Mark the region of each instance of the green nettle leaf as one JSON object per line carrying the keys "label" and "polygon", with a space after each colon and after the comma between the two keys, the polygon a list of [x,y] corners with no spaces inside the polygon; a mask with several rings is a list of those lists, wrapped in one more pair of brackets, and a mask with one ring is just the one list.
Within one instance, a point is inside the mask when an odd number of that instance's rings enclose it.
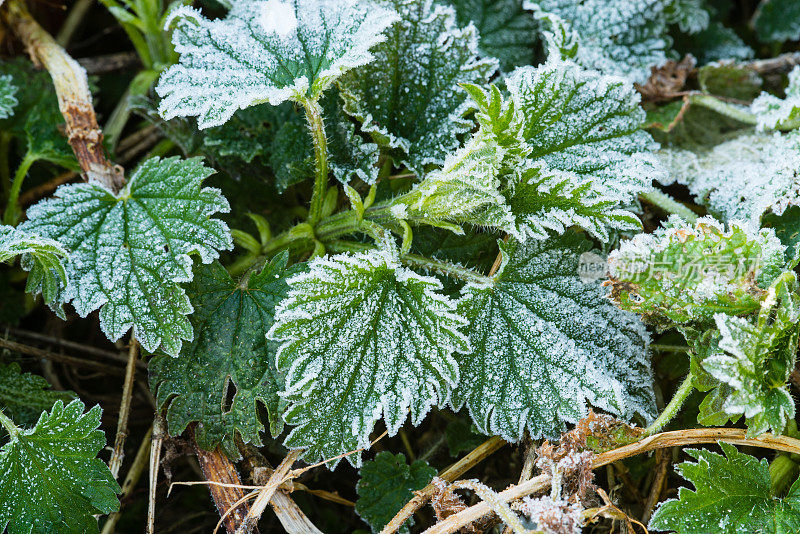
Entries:
{"label": "green nettle leaf", "polygon": [[458,24],[463,27],[472,22],[476,27],[480,35],[479,50],[484,57],[493,57],[498,60],[503,71],[509,71],[518,66],[533,64],[535,60],[535,44],[537,40],[537,26],[531,12],[524,9],[522,0],[446,0],[455,9]]}
{"label": "green nettle leaf", "polygon": [[268,161],[271,154],[272,143],[280,126],[296,117],[295,121],[303,123],[301,116],[293,110],[289,102],[275,107],[267,103],[236,112],[229,120],[222,125],[206,129],[202,140],[205,152],[216,159],[227,157],[235,157],[246,163],[251,163],[258,158]]}
{"label": "green nettle leaf", "polygon": [[770,492],[771,484],[768,462],[739,452],[733,445],[721,441],[720,445],[725,456],[706,450],[684,448],[684,452],[695,458],[698,462],[684,462],[677,466],[678,473],[696,487],[694,491],[684,487],[679,490],[678,499],[671,499],[662,503],[652,517],[648,528],[687,534],[706,534],[711,531],[723,534],[748,534],[752,533],[773,534],[796,532],[800,527],[800,480],[794,483],[785,497],[777,497]]}
{"label": "green nettle leaf", "polygon": [[638,218],[623,208],[634,200],[637,194],[650,188],[651,180],[661,178],[662,171],[655,156],[649,152],[656,146],[649,135],[640,129],[647,116],[639,105],[639,96],[632,85],[619,78],[606,76],[582,69],[574,63],[552,55],[543,66],[518,68],[506,81],[514,104],[522,115],[520,136],[528,148],[525,163],[509,180],[507,196],[516,219],[519,237],[547,238],[547,229],[562,233],[567,226],[579,225],[602,241],[609,241],[608,229],[639,229]]}
{"label": "green nettle leaf", "polygon": [[7,261],[21,254],[21,267],[29,272],[26,288],[27,292],[33,294],[42,293],[43,299],[57,313],[63,318],[63,314],[58,302],[64,289],[68,282],[67,272],[63,260],[67,259],[68,254],[64,247],[56,240],[41,237],[35,233],[12,227],[0,225],[0,262]]}
{"label": "green nettle leaf", "polygon": [[775,129],[786,126],[790,123],[800,127],[800,66],[796,66],[788,75],[789,83],[785,93],[785,98],[781,99],[768,93],[763,93],[751,103],[751,110],[757,117],[758,129]]}
{"label": "green nettle leaf", "polygon": [[0,75],[0,119],[6,119],[10,117],[14,114],[14,109],[18,103],[16,96],[18,88],[13,82],[11,75]]}
{"label": "green nettle leaf", "polygon": [[669,179],[660,181],[666,185],[675,182],[687,186],[698,202],[707,207],[712,214],[725,221],[738,220],[748,221],[758,226],[766,212],[781,216],[789,206],[800,204],[800,187],[797,180],[797,171],[800,167],[800,133],[793,132],[787,135],[775,134],[746,134],[718,145],[709,151],[697,154],[684,150],[663,150],[660,157],[669,170]]}
{"label": "green nettle leaf", "polygon": [[201,187],[202,180],[213,172],[197,158],[187,160],[174,157],[165,159],[152,158],[142,163],[119,193],[114,194],[96,182],[61,186],[53,197],[28,209],[28,219],[20,228],[57,241],[70,253],[70,262],[66,265],[69,283],[64,294],[64,302],[71,302],[81,317],[100,307],[100,327],[110,340],[119,340],[132,326],[136,337],[147,351],[155,351],[159,346],[170,355],[178,355],[183,339],[192,340],[192,328],[186,316],[193,310],[184,290],[177,284],[192,281],[192,253],[197,253],[203,263],[209,263],[218,257],[218,251],[232,249],[232,240],[227,225],[220,220],[209,218],[215,213],[229,211],[229,205],[219,190]]}
{"label": "green nettle leaf", "polygon": [[[445,405],[458,379],[458,369],[452,353],[468,351],[467,339],[458,331],[465,322],[455,311],[455,303],[440,293],[441,283],[436,279],[419,275],[399,265],[397,254],[383,249],[354,255],[343,255],[313,260],[308,273],[299,274],[289,279],[290,295],[278,306],[275,323],[268,336],[283,343],[276,358],[278,370],[286,374],[285,396],[290,405],[284,417],[287,424],[296,425],[284,442],[288,448],[308,448],[309,459],[327,458],[368,446],[370,433],[376,420],[383,417],[390,434],[396,434],[410,412],[412,424],[419,424],[431,407]],[[356,455],[347,457],[353,463],[360,463],[360,458]]]}
{"label": "green nettle leaf", "polygon": [[671,3],[663,0],[526,0],[524,6],[528,9],[539,10],[557,15],[571,25],[580,34],[581,42],[576,61],[586,68],[624,77],[633,82],[644,82],[649,76],[651,67],[665,62],[671,41],[667,35],[668,9]]}
{"label": "green nettle leaf", "polygon": [[797,291],[797,279],[793,272],[785,272],[770,288],[758,317],[754,320],[717,313],[714,318],[719,334],[709,339],[713,334],[703,336],[694,345],[692,365],[698,388],[702,390],[713,389],[702,403],[699,421],[703,424],[724,424],[729,419],[736,421],[744,414],[748,426],[747,435],[752,438],[770,430],[779,435],[795,414],[794,402],[785,385],[794,366],[800,332],[797,324],[800,313]]}
{"label": "green nettle leaf", "polygon": [[575,422],[585,415],[588,403],[627,419],[639,416],[649,420],[655,410],[648,350],[649,335],[638,317],[618,309],[604,299],[604,293],[597,283],[584,283],[577,276],[579,257],[592,244],[572,232],[545,241],[530,241],[524,244],[502,244],[503,262],[497,275],[485,284],[468,284],[458,308],[471,322],[468,329],[473,352],[457,356],[461,370],[461,381],[453,396],[452,404],[457,409],[466,404],[477,427],[484,433],[499,435],[510,441],[518,441],[527,429],[532,438],[559,436],[569,422]]}
{"label": "green nettle leaf", "polygon": [[263,102],[277,105],[287,100],[318,100],[323,91],[345,72],[373,61],[370,48],[384,40],[382,32],[397,19],[394,13],[372,3],[353,0],[320,0],[313,2],[297,0],[242,0],[234,3],[226,18],[211,21],[190,6],[180,6],[172,12],[167,22],[178,21],[173,36],[174,47],[180,55],[180,63],[171,67],[163,74],[156,90],[163,99],[158,110],[165,119],[177,116],[197,116],[200,129],[223,124],[238,110]]}
{"label": "green nettle leaf", "polygon": [[0,413],[0,419],[9,432],[9,440],[0,449],[0,502],[4,503],[0,510],[0,531],[8,530],[9,534],[19,534],[31,532],[48,532],[68,534],[76,532],[97,533],[99,529],[94,514],[106,514],[119,509],[119,502],[115,494],[121,490],[105,463],[95,456],[105,445],[104,434],[99,429],[101,410],[99,405],[84,413],[84,404],[76,400],[66,406],[58,399],[50,412],[44,412],[34,427],[30,429],[16,428]]}
{"label": "green nettle leaf", "polygon": [[651,234],[640,234],[622,243],[620,248],[609,255],[609,269],[612,300],[623,309],[641,314],[649,321],[663,327],[689,323],[710,324],[715,313],[722,312],[734,315],[745,315],[758,311],[770,285],[783,270],[785,248],[770,229],[759,230],[748,222],[732,221],[727,232],[722,224],[710,217],[700,218],[693,227],[674,215],[664,227]]}
{"label": "green nettle leaf", "polygon": [[19,365],[15,363],[5,364],[0,363],[0,408],[11,416],[14,421],[23,426],[30,426],[34,425],[43,411],[49,411],[57,400],[68,402],[76,398],[74,393],[67,391],[52,391],[48,382],[42,377],[28,373],[22,373]]}
{"label": "green nettle leaf", "polygon": [[665,11],[668,23],[677,24],[682,33],[696,34],[708,28],[710,21],[710,13],[705,7],[705,0],[671,0],[667,5]]}
{"label": "green nettle leaf", "polygon": [[[366,461],[359,471],[360,479],[356,487],[358,495],[355,510],[363,520],[369,524],[373,532],[379,532],[413,496],[413,492],[426,486],[437,473],[436,469],[430,466],[425,461],[416,461],[408,465],[405,456],[401,454],[394,455],[387,451],[382,451],[375,456],[374,460]],[[410,526],[414,524],[412,518],[402,526],[400,532],[408,534]]]}
{"label": "green nettle leaf", "polygon": [[276,436],[282,429],[280,411],[282,403],[277,394],[283,383],[275,368],[276,343],[266,340],[266,333],[273,324],[275,307],[289,290],[285,280],[288,254],[282,254],[266,265],[262,271],[240,281],[234,280],[218,262],[199,268],[194,279],[186,288],[195,311],[190,317],[195,333],[195,339],[183,348],[178,358],[157,355],[149,364],[150,381],[160,406],[167,405],[167,418],[170,435],[179,435],[192,422],[197,421],[195,436],[198,444],[205,449],[211,450],[221,443],[226,453],[234,459],[240,456],[235,442],[237,435],[245,442],[261,445],[259,434],[264,428],[258,416],[257,403],[264,403],[269,413],[270,432]]}
{"label": "green nettle leaf", "polygon": [[734,30],[725,26],[720,21],[712,20],[707,28],[695,34],[686,36],[678,36],[674,47],[691,54],[697,59],[699,64],[703,65],[718,61],[747,60],[755,56],[755,51],[743,41]]}
{"label": "green nettle leaf", "polygon": [[322,107],[328,144],[328,165],[333,176],[343,184],[347,184],[354,175],[367,184],[375,184],[378,175],[379,148],[377,144],[365,142],[356,132],[355,125],[350,117],[346,115],[343,109],[344,104],[337,91],[332,90],[323,98]]}
{"label": "green nettle leaf", "polygon": [[447,154],[458,148],[458,135],[469,130],[473,123],[462,118],[468,107],[466,94],[458,85],[462,83],[484,83],[495,71],[498,63],[492,58],[478,59],[478,31],[471,24],[462,29],[457,26],[455,11],[451,7],[434,4],[432,0],[382,0],[382,5],[390,6],[401,15],[401,20],[388,30],[386,42],[374,48],[375,61],[346,75],[340,84],[345,103],[345,111],[362,122],[362,131],[372,136],[379,145],[392,149],[396,161],[421,176],[427,163],[442,164]]}
{"label": "green nettle leaf", "polygon": [[800,4],[793,0],[762,0],[753,19],[753,25],[760,40],[767,42],[779,42],[800,39]]}

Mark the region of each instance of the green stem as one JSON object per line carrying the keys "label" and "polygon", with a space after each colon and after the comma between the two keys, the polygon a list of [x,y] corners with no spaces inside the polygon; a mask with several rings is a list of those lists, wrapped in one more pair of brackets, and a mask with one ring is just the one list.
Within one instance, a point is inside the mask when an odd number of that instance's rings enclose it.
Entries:
{"label": "green stem", "polygon": [[29,169],[33,163],[37,160],[37,157],[30,152],[27,152],[21,162],[15,174],[7,201],[3,218],[4,225],[12,225],[16,223],[18,218],[19,212],[17,204],[22,185]]}
{"label": "green stem", "polygon": [[654,188],[652,191],[641,193],[640,198],[668,213],[678,215],[690,223],[694,223],[698,217],[694,212],[668,195]]}
{"label": "green stem", "polygon": [[701,94],[692,94],[689,98],[690,103],[704,107],[725,116],[746,124],[753,125],[757,124],[757,117],[745,107],[725,102],[711,95]]}
{"label": "green stem", "polygon": [[18,427],[14,424],[12,420],[5,415],[1,409],[0,411],[0,424],[9,434],[13,438],[18,432]]}
{"label": "green stem", "polygon": [[[485,283],[491,281],[491,278],[469,269],[447,262],[432,259],[422,256],[414,254],[405,254],[400,256],[400,261],[406,265],[430,271],[466,282]],[[327,244],[327,248],[332,251],[341,252],[362,252],[375,249],[376,247],[368,244],[345,241],[334,241]]]}
{"label": "green stem", "polygon": [[155,70],[144,70],[136,75],[132,80],[110,116],[104,128],[104,135],[109,146],[114,149],[124,128],[130,117],[131,113],[130,99],[133,97],[144,95],[148,92],[157,79],[160,73]]}
{"label": "green stem", "polygon": [[686,400],[693,390],[693,375],[689,373],[674,395],[672,399],[659,416],[652,424],[645,429],[645,436],[651,436],[661,431],[677,414]]}
{"label": "green stem", "polygon": [[328,184],[327,143],[321,109],[318,102],[306,99],[302,103],[304,108],[314,147],[316,169],[315,180],[309,212],[308,222],[315,228],[322,216],[322,208]]}

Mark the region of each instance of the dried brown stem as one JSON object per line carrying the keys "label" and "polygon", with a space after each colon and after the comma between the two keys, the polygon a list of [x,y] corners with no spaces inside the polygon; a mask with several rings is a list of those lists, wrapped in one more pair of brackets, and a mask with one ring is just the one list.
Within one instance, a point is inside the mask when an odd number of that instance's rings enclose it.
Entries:
{"label": "dried brown stem", "polygon": [[303,453],[304,449],[296,449],[290,451],[281,463],[275,470],[269,478],[265,486],[262,488],[244,520],[236,531],[236,534],[250,534],[256,526],[260,517],[278,488],[286,479],[294,463]]}
{"label": "dried brown stem", "polygon": [[[125,498],[129,496],[131,492],[138,482],[150,456],[151,440],[153,429],[152,426],[146,434],[141,443],[133,462],[126,475],[120,495],[120,501],[124,504]],[[121,510],[109,515],[107,520],[102,529],[101,534],[113,534],[115,527],[121,516]]]}
{"label": "dried brown stem", "polygon": [[117,477],[124,458],[124,446],[128,430],[128,421],[130,412],[134,382],[135,374],[135,364],[138,358],[138,343],[133,334],[131,334],[128,359],[119,413],[118,422],[113,451],[109,463],[109,468],[115,479]]}
{"label": "dried brown stem", "polygon": [[163,441],[166,436],[166,431],[164,421],[158,412],[154,418],[150,455],[149,476],[148,504],[147,523],[147,534],[154,534],[155,512],[155,502],[162,447]]}
{"label": "dried brown stem", "polygon": [[27,190],[19,196],[18,203],[22,206],[27,206],[52,193],[57,187],[70,181],[78,176],[77,172],[67,171],[58,175],[46,182]]}
{"label": "dried brown stem", "polygon": [[120,368],[93,361],[66,355],[46,350],[16,342],[0,338],[0,348],[6,348],[16,352],[40,358],[67,364],[71,366],[97,370],[107,374],[118,375],[124,375],[124,371]]}
{"label": "dried brown stem", "polygon": [[750,68],[759,74],[782,73],[787,73],[792,70],[795,66],[800,65],[800,52],[789,52],[772,58],[755,60],[750,62],[744,63],[743,66]]}
{"label": "dried brown stem", "polygon": [[[483,443],[460,460],[440,473],[438,477],[452,483],[467,471],[508,443],[500,437],[494,436]],[[437,486],[431,483],[420,491],[415,492],[416,494],[395,516],[383,529],[380,534],[389,534],[399,531],[400,527],[420,508],[438,492]]]}
{"label": "dried brown stem", "polygon": [[103,135],[99,127],[93,107],[85,70],[34,20],[21,0],[7,0],[3,17],[8,26],[24,44],[33,62],[47,69],[53,80],[61,112],[65,120],[68,140],[87,180],[96,180],[115,192],[123,186],[124,180],[122,169],[114,165],[107,159],[102,143]]}
{"label": "dried brown stem", "polygon": [[646,502],[642,516],[642,522],[646,524],[660,499],[667,478],[668,472],[671,462],[671,453],[670,449],[658,449],[656,452],[656,473],[650,488],[650,491]]}

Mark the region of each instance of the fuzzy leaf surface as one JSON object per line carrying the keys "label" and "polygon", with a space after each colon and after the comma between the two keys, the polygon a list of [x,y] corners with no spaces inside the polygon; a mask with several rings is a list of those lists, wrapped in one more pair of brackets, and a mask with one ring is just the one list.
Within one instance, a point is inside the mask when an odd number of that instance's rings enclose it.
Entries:
{"label": "fuzzy leaf surface", "polygon": [[84,404],[77,400],[65,405],[58,399],[50,412],[43,413],[34,427],[29,429],[18,428],[11,433],[9,441],[0,448],[0,502],[5,503],[0,509],[0,530],[8,529],[8,534],[20,534],[34,532],[50,532],[64,534],[76,532],[97,533],[99,529],[94,514],[106,514],[119,509],[119,502],[116,495],[120,488],[105,463],[96,456],[105,445],[104,433],[99,430],[101,409],[98,405],[84,414]]}
{"label": "fuzzy leaf surface", "polygon": [[68,254],[64,247],[56,240],[41,237],[34,233],[10,226],[0,226],[0,262],[7,261],[17,256],[21,256],[21,266],[29,273],[26,287],[26,291],[32,294],[42,293],[44,301],[58,313],[60,312],[58,300],[68,281],[64,260],[68,258]]}
{"label": "fuzzy leaf surface", "polygon": [[678,473],[694,485],[694,491],[684,487],[679,490],[678,499],[670,499],[659,505],[650,522],[649,528],[686,534],[707,534],[713,524],[713,531],[723,534],[744,534],[748,533],[779,534],[797,531],[800,527],[800,481],[794,483],[785,497],[774,497],[770,491],[770,475],[767,460],[758,458],[741,453],[732,445],[722,442],[721,446],[724,456],[708,450],[684,449],[684,452],[695,458],[698,462],[683,462],[677,466]]}
{"label": "fuzzy leaf surface", "polygon": [[760,40],[767,42],[779,42],[800,39],[800,4],[792,0],[762,0],[753,19],[753,25]]}
{"label": "fuzzy leaf surface", "polygon": [[[369,524],[373,532],[379,532],[413,496],[413,492],[426,486],[437,473],[436,469],[430,466],[425,461],[416,461],[409,465],[403,453],[394,455],[387,451],[382,451],[372,460],[365,462],[359,471],[360,479],[356,487],[358,498],[356,502],[355,510],[362,519]],[[405,533],[409,533],[409,526],[413,525],[413,518],[403,525],[399,531]]]}
{"label": "fuzzy leaf surface", "polygon": [[242,0],[234,3],[226,19],[210,20],[191,7],[183,6],[172,12],[169,21],[178,20],[172,39],[181,62],[171,67],[162,76],[156,91],[163,99],[158,110],[165,119],[177,116],[197,116],[199,128],[221,125],[236,111],[263,102],[277,105],[287,100],[318,99],[322,92],[346,71],[366,64],[374,59],[369,49],[384,40],[382,32],[396,20],[394,13],[370,2],[358,2],[354,0],[320,0],[312,2],[297,0]]}
{"label": "fuzzy leaf surface", "polygon": [[55,391],[50,389],[50,385],[43,377],[29,373],[22,373],[19,364],[13,362],[8,364],[0,364],[0,408],[18,424],[25,427],[35,425],[42,411],[49,411],[57,400],[68,402],[76,397],[74,393],[67,391]]}
{"label": "fuzzy leaf surface", "polygon": [[763,93],[751,103],[751,110],[757,117],[758,129],[776,129],[790,122],[795,123],[800,119],[800,66],[796,66],[788,75],[789,82],[785,92],[785,98],[781,99],[768,93]]}
{"label": "fuzzy leaf surface", "polygon": [[458,378],[458,368],[452,353],[468,350],[467,340],[459,331],[465,322],[455,311],[455,304],[439,292],[442,286],[438,280],[419,275],[401,266],[393,252],[381,250],[355,254],[312,260],[309,272],[289,278],[290,294],[278,307],[275,324],[269,332],[269,338],[283,342],[276,358],[278,370],[286,375],[284,396],[291,403],[283,420],[294,427],[284,442],[288,448],[308,448],[308,459],[328,458],[366,446],[375,421],[382,417],[391,435],[395,434],[411,412],[411,422],[417,426],[432,407],[445,405]]}
{"label": "fuzzy leaf surface", "polygon": [[499,60],[501,70],[509,72],[518,66],[533,64],[535,60],[535,44],[537,40],[537,27],[531,12],[523,8],[523,0],[447,0],[455,8],[458,25],[465,28],[471,21],[479,31],[479,52],[485,57],[493,57]]}
{"label": "fuzzy leaf surface", "polygon": [[575,422],[585,415],[588,403],[629,420],[637,416],[649,419],[655,410],[648,350],[649,336],[642,323],[635,315],[619,310],[603,298],[603,292],[597,284],[586,284],[577,277],[579,255],[590,248],[590,242],[571,232],[548,240],[502,245],[503,263],[498,273],[489,283],[467,285],[458,309],[471,321],[468,330],[473,352],[457,356],[461,369],[461,381],[453,396],[452,404],[457,409],[466,404],[477,427],[484,433],[499,435],[510,441],[520,440],[526,428],[533,439],[558,436],[568,422]]}
{"label": "fuzzy leaf surface", "polygon": [[192,312],[192,307],[179,283],[192,281],[192,253],[197,253],[203,263],[209,263],[218,257],[219,251],[233,248],[228,225],[210,216],[230,209],[219,190],[201,187],[201,183],[212,171],[196,159],[183,160],[174,157],[166,159],[151,158],[140,165],[119,193],[115,194],[95,182],[61,186],[53,198],[41,202],[27,210],[29,219],[20,228],[59,242],[70,254],[71,261],[66,265],[69,283],[64,295],[65,302],[71,302],[81,317],[100,308],[100,327],[112,341],[119,339],[132,327],[137,338],[146,350],[155,351],[160,345],[170,356],[179,354],[182,340],[192,340],[192,328],[186,316]]}
{"label": "fuzzy leaf surface", "polygon": [[382,0],[381,4],[394,9],[402,18],[387,31],[387,40],[373,50],[376,60],[362,68],[352,71],[342,79],[341,88],[346,102],[345,111],[362,122],[361,130],[372,136],[378,144],[391,149],[396,162],[422,176],[425,165],[431,163],[442,164],[447,154],[455,150],[459,144],[456,136],[469,130],[472,123],[462,118],[467,106],[466,93],[457,85],[463,83],[484,83],[495,71],[498,63],[492,58],[480,59],[478,52],[478,32],[472,24],[459,29],[453,8],[434,3],[430,0]]}
{"label": "fuzzy leaf surface", "polygon": [[[231,458],[239,458],[236,435],[246,443],[261,445],[259,433],[265,429],[258,415],[258,403],[264,404],[268,410],[271,435],[277,435],[283,429],[280,414],[281,401],[278,396],[282,381],[275,368],[276,343],[266,340],[266,333],[273,324],[275,306],[284,298],[288,288],[285,277],[287,254],[279,256],[245,281],[234,280],[218,262],[198,268],[194,281],[187,286],[187,293],[195,310],[190,319],[195,332],[194,340],[183,347],[179,357],[157,356],[149,364],[150,380],[160,406],[165,406],[170,435],[177,436],[191,423],[196,421],[195,438],[202,449],[213,450],[219,444]],[[225,405],[227,396],[233,397],[229,407]]]}
{"label": "fuzzy leaf surface", "polygon": [[0,75],[0,119],[6,119],[10,117],[14,114],[14,109],[18,103],[16,96],[18,88],[13,82],[12,76],[7,74],[5,75]]}
{"label": "fuzzy leaf surface", "polygon": [[726,231],[724,225],[710,217],[701,218],[692,226],[674,216],[666,225],[652,234],[640,234],[622,243],[619,249],[611,253],[609,260],[612,299],[623,309],[641,314],[648,320],[664,327],[693,322],[710,324],[715,313],[722,312],[734,315],[745,315],[758,311],[767,289],[783,269],[785,248],[770,229],[757,230],[751,224],[734,221]]}

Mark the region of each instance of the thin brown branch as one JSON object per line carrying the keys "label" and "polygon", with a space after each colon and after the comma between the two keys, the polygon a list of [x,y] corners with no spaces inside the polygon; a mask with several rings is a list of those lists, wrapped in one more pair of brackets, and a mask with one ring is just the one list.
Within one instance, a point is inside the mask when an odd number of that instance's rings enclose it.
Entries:
{"label": "thin brown branch", "polygon": [[792,70],[795,66],[800,65],[800,52],[790,52],[766,59],[760,59],[741,64],[753,70],[759,74],[782,73],[787,73]]}
{"label": "thin brown branch", "polygon": [[109,468],[115,479],[117,477],[124,458],[124,445],[126,440],[128,429],[128,422],[131,405],[135,374],[135,364],[138,358],[138,343],[133,334],[131,334],[128,359],[119,413],[118,422],[113,451],[109,463]]}
{"label": "thin brown branch", "polygon": [[650,488],[650,491],[644,509],[642,516],[642,522],[646,524],[660,499],[667,477],[669,468],[671,464],[671,453],[670,449],[658,449],[656,452],[656,473]]}
{"label": "thin brown branch", "polygon": [[58,175],[46,182],[27,190],[19,196],[18,203],[22,206],[27,206],[50,194],[61,185],[66,183],[78,177],[78,173],[71,171],[66,171]]}
{"label": "thin brown branch", "polygon": [[205,479],[210,481],[219,482],[230,486],[209,485],[209,489],[218,511],[223,518],[223,522],[228,534],[234,534],[238,525],[242,523],[247,515],[250,506],[243,499],[245,492],[235,485],[241,486],[241,480],[234,465],[218,448],[213,451],[206,451],[200,448],[192,437],[192,443]]}
{"label": "thin brown branch", "polygon": [[[141,442],[136,455],[126,475],[120,495],[121,506],[123,506],[126,497],[130,496],[131,492],[138,482],[147,463],[150,456],[151,440],[153,428],[152,425]],[[121,510],[109,515],[100,534],[113,534],[115,527],[121,516]]]}
{"label": "thin brown branch", "polygon": [[[452,483],[470,469],[508,443],[501,438],[494,436],[483,443],[460,460],[441,472],[438,477]],[[390,534],[398,531],[407,520],[430,499],[438,492],[437,486],[431,483],[420,491],[415,492],[416,494],[395,516],[382,530],[380,534]]]}
{"label": "thin brown branch", "polygon": [[92,75],[105,74],[117,71],[141,67],[142,63],[137,53],[132,51],[127,51],[91,57],[80,58],[76,60],[86,71],[88,75]]}
{"label": "thin brown branch", "polygon": [[[662,448],[710,443],[723,441],[737,445],[761,447],[795,453],[800,453],[800,440],[784,436],[775,436],[771,434],[764,434],[756,438],[745,438],[745,430],[725,428],[708,428],[665,432],[648,437],[638,442],[596,455],[593,460],[592,468],[598,468],[625,458]],[[422,534],[447,534],[452,533],[492,512],[491,505],[481,502],[447,518],[426,530]],[[497,495],[506,503],[550,488],[550,475],[542,474],[524,483],[509,487]]]}
{"label": "thin brown branch", "polygon": [[24,344],[0,338],[0,348],[6,348],[19,353],[67,364],[71,366],[97,370],[107,374],[116,375],[124,375],[125,373],[121,368],[108,365],[102,363],[75,357],[42,349]]}
{"label": "thin brown branch", "polygon": [[164,421],[158,412],[154,419],[150,453],[149,476],[148,501],[147,526],[147,534],[154,534],[155,512],[155,502],[162,447],[163,441],[166,435],[166,431]]}
{"label": "thin brown branch", "polygon": [[257,525],[258,520],[266,508],[279,486],[285,482],[290,471],[295,462],[303,453],[304,449],[296,449],[290,451],[281,463],[275,470],[269,478],[266,484],[261,490],[249,511],[237,530],[235,534],[250,534]]}
{"label": "thin brown branch", "polygon": [[124,180],[122,169],[114,165],[107,159],[102,143],[103,135],[99,127],[93,107],[85,70],[33,19],[22,0],[8,0],[5,4],[4,17],[5,21],[14,34],[24,43],[28,53],[35,64],[43,66],[50,74],[54,84],[61,112],[65,119],[67,138],[84,173],[86,179],[98,181],[111,190],[116,191],[122,187]]}

